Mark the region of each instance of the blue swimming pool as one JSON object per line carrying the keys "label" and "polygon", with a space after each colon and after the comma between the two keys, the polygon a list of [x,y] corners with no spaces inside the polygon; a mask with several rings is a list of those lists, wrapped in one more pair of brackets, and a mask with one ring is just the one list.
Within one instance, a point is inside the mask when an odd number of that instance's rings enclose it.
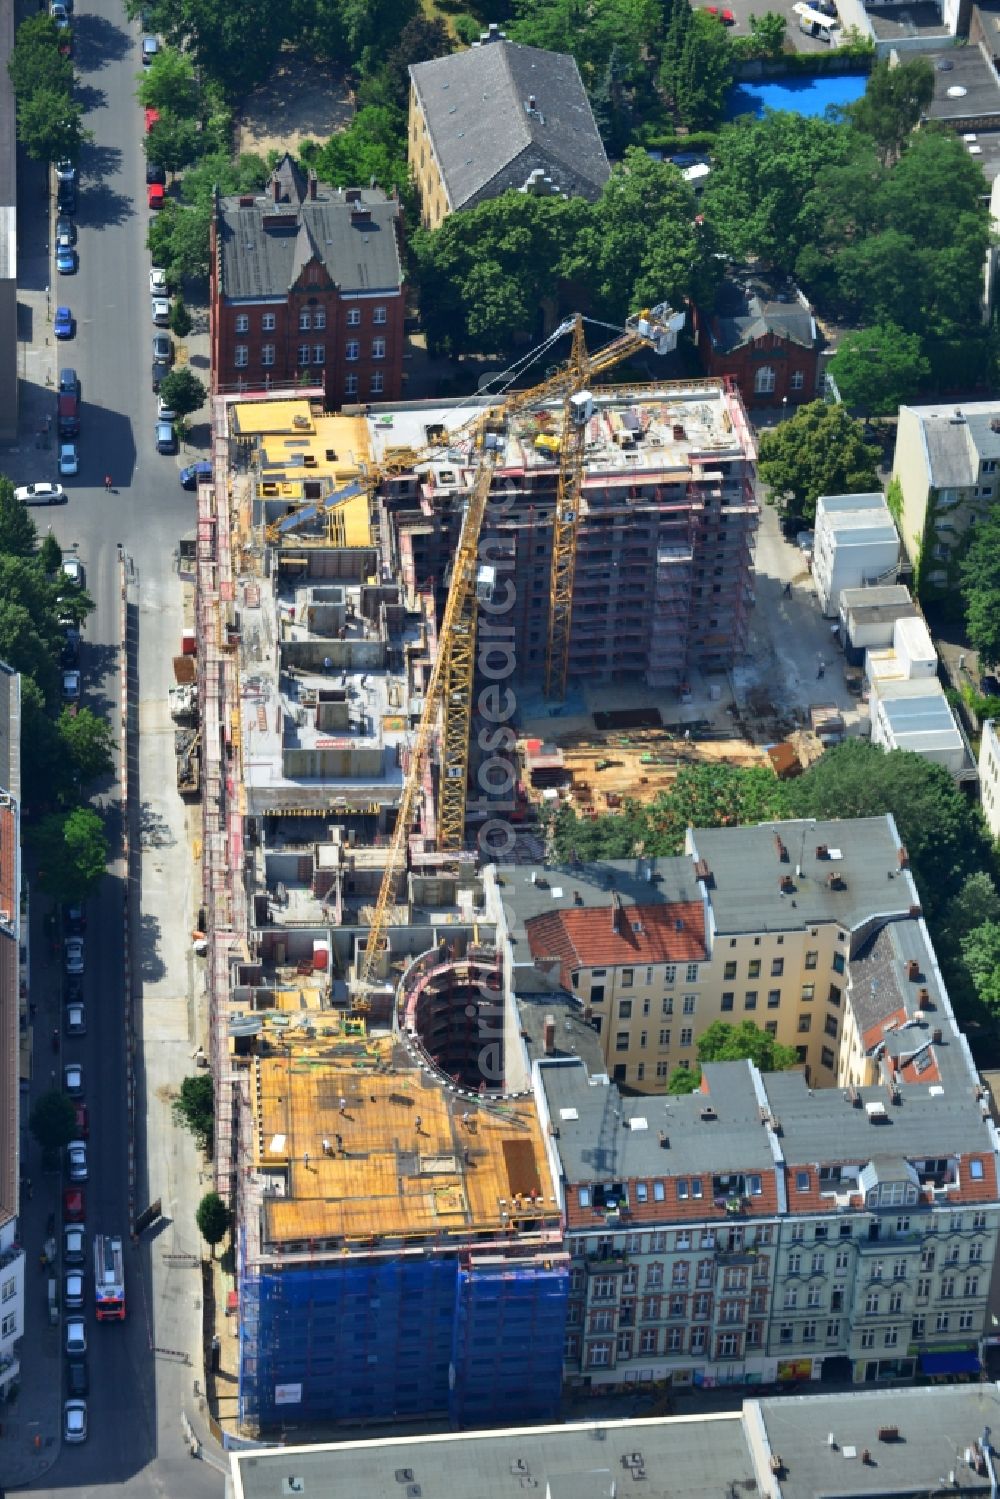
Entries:
{"label": "blue swimming pool", "polygon": [[864,93],[868,75],[864,72],[795,76],[776,79],[748,80],[735,85],[730,91],[726,112],[727,119],[749,113],[761,116],[766,109],[785,111],[807,116],[822,116],[830,105],[849,105]]}

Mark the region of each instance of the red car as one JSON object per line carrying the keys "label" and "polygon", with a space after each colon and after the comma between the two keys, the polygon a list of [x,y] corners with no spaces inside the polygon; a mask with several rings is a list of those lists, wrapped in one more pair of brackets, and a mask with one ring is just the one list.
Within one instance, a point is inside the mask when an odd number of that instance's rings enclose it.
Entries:
{"label": "red car", "polygon": [[153,183],[147,186],[147,200],[149,209],[159,210],[163,207],[165,192],[163,184]]}
{"label": "red car", "polygon": [[82,1222],[85,1217],[85,1198],[83,1189],[79,1187],[67,1187],[63,1194],[63,1217],[65,1222]]}
{"label": "red car", "polygon": [[729,8],[721,9],[715,5],[710,5],[703,8],[706,13],[718,19],[723,25],[730,26],[735,25],[735,15]]}
{"label": "red car", "polygon": [[160,120],[159,110],[147,106],[144,111],[144,115],[145,133],[148,134],[156,123]]}
{"label": "red car", "polygon": [[87,1105],[79,1100],[75,1105],[75,1122],[76,1138],[85,1139],[89,1137],[89,1117]]}

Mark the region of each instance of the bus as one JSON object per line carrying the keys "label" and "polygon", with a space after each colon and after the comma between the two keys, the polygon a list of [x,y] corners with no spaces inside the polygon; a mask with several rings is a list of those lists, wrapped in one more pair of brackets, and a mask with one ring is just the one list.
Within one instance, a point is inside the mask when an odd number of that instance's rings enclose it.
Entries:
{"label": "bus", "polygon": [[108,1236],[97,1234],[94,1243],[95,1283],[95,1300],[97,1320],[124,1320],[126,1316],[123,1244],[120,1236]]}

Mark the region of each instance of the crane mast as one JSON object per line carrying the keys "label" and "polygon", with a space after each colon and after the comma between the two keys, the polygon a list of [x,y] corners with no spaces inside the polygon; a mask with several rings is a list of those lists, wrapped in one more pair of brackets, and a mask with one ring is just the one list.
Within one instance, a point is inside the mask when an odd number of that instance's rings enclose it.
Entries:
{"label": "crane mast", "polygon": [[439,847],[457,852],[464,844],[470,734],[475,680],[478,547],[486,506],[510,416],[553,399],[563,398],[563,426],[550,584],[550,616],[546,666],[546,692],[562,696],[566,687],[578,529],[589,407],[586,385],[645,346],[662,355],[674,348],[685,317],[662,304],[628,319],[625,333],[591,356],[587,353],[579,314],[565,328],[574,336],[567,366],[533,388],[513,392],[461,430],[472,437],[472,451],[479,454],[473,485],[468,497],[439,636],[439,648],[430,675],[398,807],[396,823],[364,952],[358,963],[359,992],[352,999],[355,1010],[369,1009],[368,990],[377,982],[398,878],[405,868],[408,839],[439,710],[443,716],[439,786],[440,816]]}

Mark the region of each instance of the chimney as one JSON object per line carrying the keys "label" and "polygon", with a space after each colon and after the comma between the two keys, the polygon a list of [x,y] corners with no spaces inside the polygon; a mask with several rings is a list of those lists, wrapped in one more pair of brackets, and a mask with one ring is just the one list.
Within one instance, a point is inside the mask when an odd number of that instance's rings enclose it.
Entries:
{"label": "chimney", "polygon": [[917,980],[920,976],[920,967],[919,962],[912,958],[907,961],[907,978],[912,982]]}
{"label": "chimney", "polygon": [[908,852],[905,846],[901,844],[897,851],[898,868],[906,870],[909,866],[909,859]]}
{"label": "chimney", "polygon": [[281,185],[276,172],[272,177],[271,182],[272,202],[277,205],[282,201],[281,190]]}
{"label": "chimney", "polygon": [[530,94],[528,100],[528,107],[529,111],[533,111],[537,108],[536,101],[536,95]]}
{"label": "chimney", "polygon": [[616,933],[620,931],[621,927],[621,921],[622,903],[620,894],[616,890],[612,894],[610,909],[611,917],[611,930]]}
{"label": "chimney", "polygon": [[780,834],[775,833],[775,848],[780,862],[788,862],[788,849],[781,839]]}
{"label": "chimney", "polygon": [[545,1015],[543,1030],[543,1051],[546,1056],[554,1056],[555,1048],[556,1020],[554,1014],[550,1013]]}
{"label": "chimney", "polygon": [[785,874],[780,877],[779,886],[780,893],[787,893],[794,890],[794,882],[790,874]]}
{"label": "chimney", "polygon": [[317,197],[318,180],[316,171],[310,170],[308,180],[308,197],[310,201],[316,201]]}

